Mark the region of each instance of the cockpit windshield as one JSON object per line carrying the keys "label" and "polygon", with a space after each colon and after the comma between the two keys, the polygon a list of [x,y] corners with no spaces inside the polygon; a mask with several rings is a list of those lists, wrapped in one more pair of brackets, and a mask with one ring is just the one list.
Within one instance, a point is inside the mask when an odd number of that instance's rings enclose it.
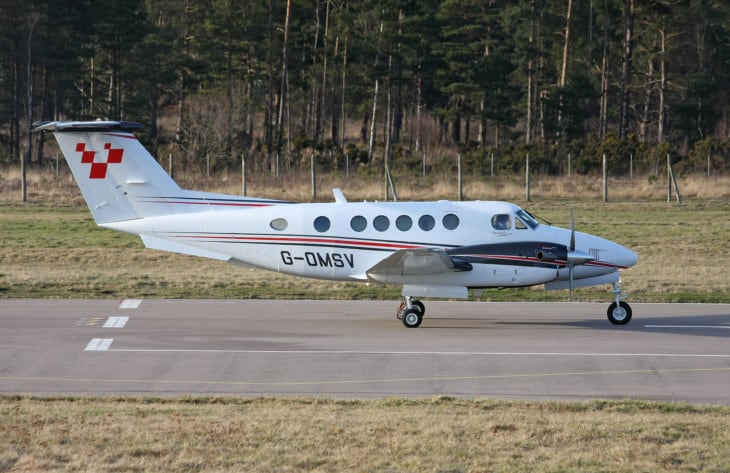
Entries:
{"label": "cockpit windshield", "polygon": [[516,212],[516,216],[527,225],[532,229],[536,229],[539,224],[537,220],[527,211],[523,209]]}

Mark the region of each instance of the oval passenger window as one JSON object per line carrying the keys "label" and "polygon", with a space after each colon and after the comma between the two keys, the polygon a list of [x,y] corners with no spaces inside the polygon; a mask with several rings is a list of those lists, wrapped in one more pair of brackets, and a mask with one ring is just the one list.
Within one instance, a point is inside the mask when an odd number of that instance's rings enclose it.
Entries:
{"label": "oval passenger window", "polygon": [[318,216],[314,221],[314,228],[319,232],[326,232],[330,227],[330,221],[327,217],[323,216]]}
{"label": "oval passenger window", "polygon": [[275,230],[281,231],[285,230],[288,226],[288,223],[286,219],[282,218],[276,218],[270,222],[270,227]]}
{"label": "oval passenger window", "polygon": [[424,215],[419,218],[419,219],[418,223],[420,228],[425,231],[429,231],[433,229],[435,225],[435,221],[433,217],[430,215]]}
{"label": "oval passenger window", "polygon": [[350,224],[352,229],[357,232],[361,232],[365,230],[367,226],[367,221],[363,216],[359,216],[359,215],[352,218]]}
{"label": "oval passenger window", "polygon": [[381,232],[386,231],[389,227],[390,224],[389,219],[385,216],[381,215],[376,217],[373,221],[373,225],[375,229]]}
{"label": "oval passenger window", "polygon": [[442,222],[443,226],[447,229],[449,230],[453,230],[457,228],[460,222],[458,216],[454,214],[448,214],[443,217]]}
{"label": "oval passenger window", "polygon": [[396,226],[399,230],[404,231],[408,231],[412,226],[412,220],[409,216],[405,215],[400,215],[396,220]]}

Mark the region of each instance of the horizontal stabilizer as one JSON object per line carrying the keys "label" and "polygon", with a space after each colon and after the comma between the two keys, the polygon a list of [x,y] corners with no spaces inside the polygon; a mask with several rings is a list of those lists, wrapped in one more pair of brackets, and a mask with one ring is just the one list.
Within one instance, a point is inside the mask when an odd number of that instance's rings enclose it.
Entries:
{"label": "horizontal stabilizer", "polygon": [[32,131],[70,132],[99,132],[122,131],[135,131],[144,128],[142,124],[133,122],[117,121],[106,121],[98,120],[96,121],[74,121],[62,122],[58,121],[54,122],[38,122],[33,124]]}

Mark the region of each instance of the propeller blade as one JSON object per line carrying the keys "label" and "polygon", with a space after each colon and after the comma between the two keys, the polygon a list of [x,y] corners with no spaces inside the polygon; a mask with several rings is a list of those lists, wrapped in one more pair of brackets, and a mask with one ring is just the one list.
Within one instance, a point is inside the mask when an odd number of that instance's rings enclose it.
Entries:
{"label": "propeller blade", "polygon": [[585,252],[580,250],[576,250],[575,245],[575,232],[574,209],[571,207],[570,218],[570,230],[571,232],[569,245],[567,253],[567,260],[569,272],[569,299],[572,300],[572,295],[574,276],[574,265],[582,265],[595,259],[594,256]]}
{"label": "propeller blade", "polygon": [[570,227],[571,233],[569,249],[571,252],[575,250],[575,233],[574,214],[574,210],[575,209],[571,208],[570,217]]}
{"label": "propeller blade", "polygon": [[576,250],[575,245],[575,232],[574,209],[571,207],[570,218],[570,240],[567,255],[567,260],[571,269],[571,278],[572,276],[572,269],[573,265],[582,265],[595,259],[593,255],[587,253],[581,250]]}
{"label": "propeller blade", "polygon": [[572,301],[573,280],[574,278],[574,265],[571,261],[571,263],[569,263],[569,300]]}

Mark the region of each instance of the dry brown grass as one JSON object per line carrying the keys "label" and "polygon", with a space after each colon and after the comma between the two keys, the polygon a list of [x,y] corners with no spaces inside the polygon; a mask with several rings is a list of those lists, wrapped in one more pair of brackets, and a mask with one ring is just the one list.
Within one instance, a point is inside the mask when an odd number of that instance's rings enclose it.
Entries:
{"label": "dry brown grass", "polygon": [[730,431],[726,427],[730,419],[730,410],[633,401],[576,403],[471,401],[442,398],[418,401],[345,401],[300,399],[130,400],[58,399],[54,400],[11,398],[0,399],[0,470],[24,472],[37,471],[309,471],[332,472],[346,471],[521,472],[591,471],[614,472],[717,472],[730,470]]}
{"label": "dry brown grass", "polygon": [[[603,201],[602,179],[598,176],[536,176],[532,178],[531,196],[534,201],[549,200]],[[63,163],[58,178],[52,169],[30,169],[27,176],[29,201],[39,203],[62,203],[77,204],[83,202],[78,187]],[[312,201],[311,177],[306,173],[283,174],[277,178],[266,172],[248,176],[247,195],[303,202]],[[363,171],[354,173],[348,179],[341,173],[319,173],[317,181],[317,201],[333,201],[331,188],[341,187],[350,200],[384,200],[383,177],[370,175]],[[418,174],[395,175],[399,199],[408,201],[419,200],[458,199],[457,175],[451,174],[422,176]],[[492,200],[525,201],[526,195],[524,176],[499,176],[491,178],[464,177],[464,199],[469,200]],[[666,177],[642,176],[631,178],[626,177],[609,179],[609,201],[638,200],[665,200],[667,195]],[[678,182],[682,197],[686,199],[713,200],[730,200],[730,176],[715,176],[691,175],[679,177]],[[214,175],[208,178],[201,172],[176,172],[176,180],[182,188],[238,195],[243,191],[238,170]],[[20,173],[16,168],[0,168],[0,202],[19,202],[21,194]]]}

